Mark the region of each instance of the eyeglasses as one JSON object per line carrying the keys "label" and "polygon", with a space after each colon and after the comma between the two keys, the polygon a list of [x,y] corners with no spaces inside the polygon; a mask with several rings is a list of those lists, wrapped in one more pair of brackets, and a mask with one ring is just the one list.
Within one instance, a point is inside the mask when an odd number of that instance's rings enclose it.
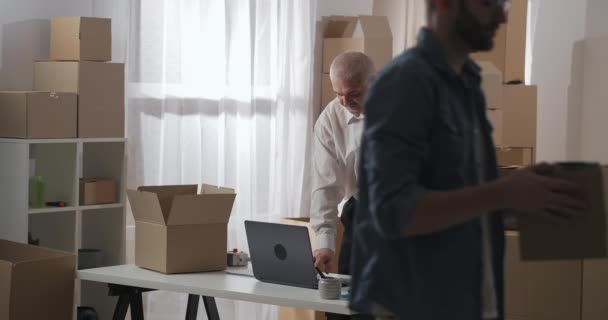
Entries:
{"label": "eyeglasses", "polygon": [[482,3],[486,6],[491,6],[497,8],[502,8],[504,12],[509,12],[510,8],[511,10],[511,4],[512,6],[511,0],[482,0]]}

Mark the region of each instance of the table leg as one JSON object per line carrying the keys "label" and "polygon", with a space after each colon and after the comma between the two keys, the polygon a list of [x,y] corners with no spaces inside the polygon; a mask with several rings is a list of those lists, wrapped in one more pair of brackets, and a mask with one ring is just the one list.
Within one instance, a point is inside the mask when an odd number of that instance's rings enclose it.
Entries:
{"label": "table leg", "polygon": [[128,294],[120,294],[119,299],[114,312],[113,319],[114,320],[124,320],[126,316],[129,306],[130,299]]}
{"label": "table leg", "polygon": [[213,297],[202,296],[202,297],[205,307],[208,319],[211,320],[220,320],[219,314],[215,300],[215,298]]}
{"label": "table leg", "polygon": [[109,296],[118,296],[119,298],[112,320],[125,320],[127,312],[130,306],[131,316],[131,320],[144,320],[143,307],[142,292],[153,291],[152,289],[148,289],[114,284],[108,284],[109,288]]}
{"label": "table leg", "polygon": [[196,320],[197,316],[198,309],[199,303],[199,296],[197,295],[190,294],[188,297],[188,300],[186,314],[185,320]]}
{"label": "table leg", "polygon": [[131,319],[134,320],[144,320],[143,307],[142,294],[141,290],[135,290],[135,291],[131,293],[131,299],[130,303],[131,311]]}

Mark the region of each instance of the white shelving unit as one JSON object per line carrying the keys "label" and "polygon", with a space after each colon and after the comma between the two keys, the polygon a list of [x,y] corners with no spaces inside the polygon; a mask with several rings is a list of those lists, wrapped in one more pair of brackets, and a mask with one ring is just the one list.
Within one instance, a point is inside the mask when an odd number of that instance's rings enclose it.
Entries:
{"label": "white shelving unit", "polygon": [[[125,238],[126,222],[125,199],[126,138],[90,139],[0,139],[0,238],[23,243],[28,243],[28,232],[39,241],[41,246],[77,253],[79,248],[102,249],[102,266],[125,264]],[[117,203],[86,206],[79,205],[79,178],[102,177],[114,179],[117,183]],[[98,312],[100,319],[111,319],[116,299],[107,296],[107,287],[84,282],[76,285],[75,305],[93,306]],[[63,201],[67,203],[67,207],[30,208],[28,203],[29,193],[29,159],[35,159],[36,175],[42,176],[45,186],[45,201]]]}

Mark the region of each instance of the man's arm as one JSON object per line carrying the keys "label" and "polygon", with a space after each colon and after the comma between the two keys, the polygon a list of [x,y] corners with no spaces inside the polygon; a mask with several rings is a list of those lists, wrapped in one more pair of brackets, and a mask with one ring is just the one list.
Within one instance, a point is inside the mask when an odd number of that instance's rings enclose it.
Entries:
{"label": "man's arm", "polygon": [[336,250],[335,246],[337,230],[338,211],[337,206],[344,197],[344,186],[343,169],[338,159],[335,148],[332,131],[327,122],[320,119],[314,129],[313,162],[313,184],[311,210],[311,226],[316,234],[316,244],[315,249],[329,249],[335,252]]}
{"label": "man's arm", "polygon": [[370,92],[366,107],[367,126],[364,133],[363,166],[366,177],[370,216],[378,232],[382,236],[394,239],[406,236],[427,234],[444,230],[481,215],[503,208],[512,208],[520,211],[538,214],[557,221],[566,221],[578,215],[586,205],[581,201],[578,187],[566,182],[541,175],[547,168],[533,167],[521,172],[484,185],[447,191],[428,190],[421,186],[419,182],[422,170],[428,155],[430,135],[439,112],[434,89],[430,83],[430,76],[424,74],[419,65],[409,65],[406,70],[391,69],[381,76]]}

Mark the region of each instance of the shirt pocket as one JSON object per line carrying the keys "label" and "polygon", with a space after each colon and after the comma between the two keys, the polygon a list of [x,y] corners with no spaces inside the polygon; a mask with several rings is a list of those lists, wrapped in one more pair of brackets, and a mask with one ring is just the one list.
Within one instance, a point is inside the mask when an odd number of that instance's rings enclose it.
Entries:
{"label": "shirt pocket", "polygon": [[451,181],[458,181],[464,172],[467,149],[467,130],[471,130],[465,122],[466,120],[461,113],[459,109],[460,105],[450,104],[444,104],[439,110],[439,114],[437,115],[435,128],[431,145],[431,163],[434,175],[438,178],[445,182],[446,178]]}

